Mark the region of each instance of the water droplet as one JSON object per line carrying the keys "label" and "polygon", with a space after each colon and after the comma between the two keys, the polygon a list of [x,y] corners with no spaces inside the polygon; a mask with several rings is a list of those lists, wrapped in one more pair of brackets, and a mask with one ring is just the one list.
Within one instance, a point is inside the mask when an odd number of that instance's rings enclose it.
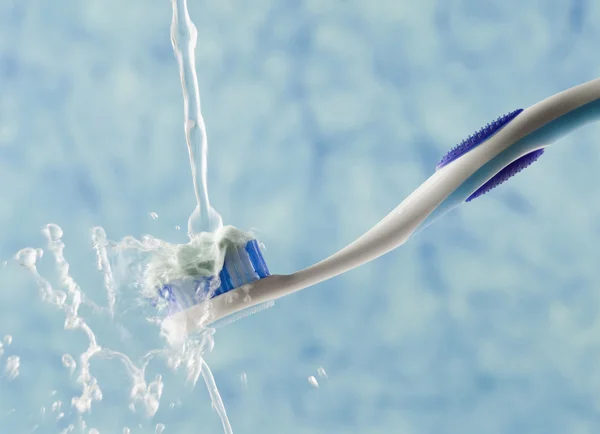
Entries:
{"label": "water droplet", "polygon": [[15,255],[15,259],[20,263],[20,265],[26,268],[31,269],[35,267],[36,262],[38,258],[38,251],[33,248],[23,248]]}
{"label": "water droplet", "polygon": [[313,376],[309,376],[308,379],[309,384],[314,387],[316,388],[320,387],[319,386],[317,379]]}
{"label": "water droplet", "polygon": [[62,402],[60,401],[56,401],[54,402],[53,402],[51,407],[51,411],[54,412],[60,411],[62,404]]}
{"label": "water droplet", "polygon": [[124,427],[123,430],[123,434],[131,434],[131,430],[127,427]]}
{"label": "water droplet", "polygon": [[68,316],[65,320],[64,328],[68,330],[78,328],[81,323],[81,322],[80,318],[72,316]]}
{"label": "water droplet", "polygon": [[240,377],[241,378],[241,382],[243,386],[243,387],[247,387],[247,374],[244,372],[243,372]]}
{"label": "water droplet", "polygon": [[63,235],[63,231],[61,227],[56,224],[49,224],[43,229],[43,233],[52,241],[57,241],[61,239]]}
{"label": "water droplet", "polygon": [[5,366],[5,375],[11,380],[15,378],[19,375],[20,360],[19,356],[10,356],[9,358],[8,356]]}
{"label": "water droplet", "polygon": [[327,374],[324,368],[323,367],[319,367],[317,371],[319,376],[323,378],[328,378]]}
{"label": "water droplet", "polygon": [[67,299],[67,295],[65,292],[61,291],[55,291],[54,294],[54,303],[59,307],[63,306]]}
{"label": "water droplet", "polygon": [[67,434],[71,433],[75,430],[75,426],[72,424],[69,425],[69,426],[59,433],[62,434]]}
{"label": "water droplet", "polygon": [[[84,397],[75,397],[73,398],[72,399],[72,405],[76,408],[79,413],[83,413],[91,407],[91,399]],[[63,412],[58,417],[62,417]]]}
{"label": "water droplet", "polygon": [[149,216],[153,219],[155,220],[158,219],[159,216],[158,215],[156,212],[149,212]]}
{"label": "water droplet", "polygon": [[7,345],[7,346],[12,344],[13,339],[11,335],[5,335],[3,339],[4,344]]}
{"label": "water droplet", "polygon": [[176,227],[175,225],[175,230],[180,231],[181,229],[181,228],[178,224]]}
{"label": "water droplet", "polygon": [[158,423],[156,426],[155,433],[158,434],[162,434],[165,428],[165,425],[161,423]]}
{"label": "water droplet", "polygon": [[74,359],[71,355],[67,353],[62,356],[62,363],[64,367],[68,369],[72,374],[76,367],[76,363]]}

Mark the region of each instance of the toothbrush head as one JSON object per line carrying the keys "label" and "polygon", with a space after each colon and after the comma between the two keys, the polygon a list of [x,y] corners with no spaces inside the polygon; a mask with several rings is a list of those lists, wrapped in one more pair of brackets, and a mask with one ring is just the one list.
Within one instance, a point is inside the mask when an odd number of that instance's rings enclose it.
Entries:
{"label": "toothbrush head", "polygon": [[[181,312],[247,284],[268,277],[270,273],[262,255],[258,241],[254,239],[223,239],[208,248],[201,249],[204,258],[210,258],[210,261],[201,261],[196,265],[187,263],[182,274],[158,287],[158,295],[167,302],[166,309],[169,316]],[[219,267],[218,257],[222,258],[222,266],[218,272],[206,272],[205,262],[210,262],[211,266]]]}
{"label": "toothbrush head", "polygon": [[462,141],[462,142],[452,149],[440,160],[436,166],[436,170],[438,170],[452,162],[484,142],[500,130],[521,113],[524,109],[517,109],[502,116],[491,122]]}

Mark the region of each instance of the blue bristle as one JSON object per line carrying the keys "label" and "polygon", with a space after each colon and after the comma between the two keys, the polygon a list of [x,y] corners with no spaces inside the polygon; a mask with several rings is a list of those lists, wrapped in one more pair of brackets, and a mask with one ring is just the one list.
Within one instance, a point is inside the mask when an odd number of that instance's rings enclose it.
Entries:
{"label": "blue bristle", "polygon": [[270,275],[269,271],[262,255],[258,242],[255,240],[251,240],[246,244],[245,249],[248,255],[253,266],[255,271],[261,279]]}
{"label": "blue bristle", "polygon": [[543,148],[531,152],[514,161],[505,167],[473,193],[465,201],[469,202],[478,197],[481,196],[490,191],[521,171],[532,164],[545,152]]}
{"label": "blue bristle", "polygon": [[225,267],[223,267],[219,274],[220,285],[219,288],[217,288],[215,292],[215,296],[226,292],[231,290],[233,287],[229,273]]}
{"label": "blue bristle", "polygon": [[[227,266],[235,273],[236,281],[246,284],[270,275],[257,240],[249,240],[244,247],[227,252],[224,264],[218,276],[220,284],[212,295],[213,298],[236,288]],[[183,310],[205,300],[215,276],[199,278],[190,278],[182,281],[172,282],[158,289],[158,295],[168,302],[170,314]]]}
{"label": "blue bristle", "polygon": [[524,110],[522,109],[517,109],[498,118],[471,135],[447,153],[436,166],[436,170],[440,169],[482,143],[492,136],[505,126]]}

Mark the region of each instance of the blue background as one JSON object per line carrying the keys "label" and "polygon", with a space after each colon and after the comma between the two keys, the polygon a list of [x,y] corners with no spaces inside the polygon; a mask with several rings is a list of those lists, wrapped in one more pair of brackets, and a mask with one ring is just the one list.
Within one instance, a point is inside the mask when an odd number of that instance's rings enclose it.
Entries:
{"label": "blue background", "polygon": [[[459,208],[393,253],[336,279],[282,299],[273,308],[217,331],[215,351],[207,355],[236,433],[461,433],[593,433],[600,423],[599,221],[600,125],[590,125],[550,148],[538,163],[492,193]],[[190,14],[198,29],[197,63],[203,109],[209,136],[209,189],[212,203],[229,225],[256,230],[267,248],[266,257],[272,272],[287,273],[305,267],[343,247],[377,222],[424,180],[447,149],[495,117],[599,76],[600,3],[586,0],[484,0],[360,1],[190,0]],[[89,298],[104,305],[106,297],[91,245],[90,228],[100,224],[111,239],[148,234],[179,243],[194,202],[183,128],[181,87],[169,37],[171,2],[152,0],[88,0],[84,1],[0,0],[0,254],[7,259],[23,246],[45,247],[39,228],[50,222],[62,225],[71,272]],[[74,376],[60,363],[64,352],[77,357],[88,345],[83,333],[63,330],[64,314],[41,301],[31,275],[10,264],[0,272],[0,333],[14,336],[0,361],[13,354],[22,358],[19,377],[0,377],[0,425],[6,433],[57,433],[78,419],[69,401],[80,392]],[[165,423],[165,433],[218,433],[223,431],[202,383],[191,389],[181,372],[172,373],[160,360],[150,363],[146,379],[162,373],[166,386],[158,413],[151,421],[128,409],[129,379],[120,361],[94,359],[91,365],[105,396],[84,419],[101,433],[154,432],[156,423]],[[113,323],[87,309],[85,313],[102,346],[124,351],[134,359],[160,344],[155,332],[134,309]],[[57,421],[49,406],[61,399],[66,416]],[[52,261],[42,262],[39,272],[52,275]],[[321,387],[313,388],[306,378],[316,375]],[[328,380],[317,376],[319,366],[328,372]]]}

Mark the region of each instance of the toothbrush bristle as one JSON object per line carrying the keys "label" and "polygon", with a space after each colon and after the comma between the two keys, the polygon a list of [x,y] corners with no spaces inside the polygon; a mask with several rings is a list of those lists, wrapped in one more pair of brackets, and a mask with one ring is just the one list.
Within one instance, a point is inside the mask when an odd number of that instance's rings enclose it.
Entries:
{"label": "toothbrush bristle", "polygon": [[532,164],[545,152],[543,148],[531,152],[514,161],[505,167],[480,187],[466,199],[466,203],[481,196],[495,188],[506,181],[510,178],[518,173]]}
{"label": "toothbrush bristle", "polygon": [[251,240],[243,247],[237,247],[233,248],[226,253],[223,267],[219,274],[220,285],[214,293],[213,297],[227,292],[248,283],[261,279],[270,275],[268,268],[263,257],[257,240]]}
{"label": "toothbrush bristle", "polygon": [[524,110],[522,109],[517,109],[500,117],[488,124],[465,139],[459,144],[448,152],[439,162],[436,166],[436,170],[440,169],[468,152],[485,141],[496,133],[505,126]]}

